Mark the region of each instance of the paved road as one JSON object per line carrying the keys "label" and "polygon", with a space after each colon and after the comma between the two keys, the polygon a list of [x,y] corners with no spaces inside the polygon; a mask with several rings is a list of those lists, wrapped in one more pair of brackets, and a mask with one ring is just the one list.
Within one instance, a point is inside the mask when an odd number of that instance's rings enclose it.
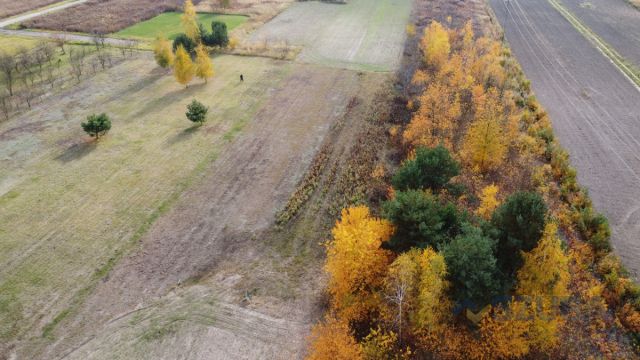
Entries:
{"label": "paved road", "polygon": [[[80,4],[85,2],[89,0],[76,0],[44,8],[38,11],[29,12],[25,14],[12,17],[0,21],[0,28],[2,28],[28,20],[45,14],[57,11]],[[23,0],[15,0],[18,1],[25,1]]]}
{"label": "paved road", "polygon": [[512,49],[532,83],[534,91],[550,115],[554,129],[561,143],[570,152],[572,164],[577,168],[580,183],[588,188],[596,208],[609,218],[613,231],[612,242],[616,252],[637,280],[640,269],[640,90],[627,78],[559,13],[545,0],[532,1],[528,0],[489,0],[503,28]]}

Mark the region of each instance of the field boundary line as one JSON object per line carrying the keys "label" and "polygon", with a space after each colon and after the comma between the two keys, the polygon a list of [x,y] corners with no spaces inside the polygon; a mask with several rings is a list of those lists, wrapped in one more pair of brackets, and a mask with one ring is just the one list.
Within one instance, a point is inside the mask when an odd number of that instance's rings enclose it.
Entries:
{"label": "field boundary line", "polygon": [[579,21],[574,15],[556,0],[547,0],[565,19],[571,23],[573,27],[595,46],[600,52],[612,62],[627,79],[633,83],[636,89],[640,92],[640,71],[636,70],[633,66],[628,64],[622,56],[590,29]]}

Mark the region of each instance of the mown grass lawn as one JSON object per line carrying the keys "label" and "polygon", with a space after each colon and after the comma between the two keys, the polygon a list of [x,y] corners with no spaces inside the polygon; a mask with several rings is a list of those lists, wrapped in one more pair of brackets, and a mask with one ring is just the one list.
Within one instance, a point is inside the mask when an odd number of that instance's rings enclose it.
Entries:
{"label": "mown grass lawn", "polygon": [[[126,37],[153,38],[160,34],[164,35],[170,39],[174,39],[178,34],[182,32],[180,17],[183,13],[175,12],[168,12],[159,15],[149,20],[137,24],[117,32],[116,35]],[[202,23],[206,29],[211,31],[211,21],[220,21],[226,24],[229,31],[242,24],[247,21],[248,17],[240,15],[230,15],[210,13],[198,13],[198,22]]]}

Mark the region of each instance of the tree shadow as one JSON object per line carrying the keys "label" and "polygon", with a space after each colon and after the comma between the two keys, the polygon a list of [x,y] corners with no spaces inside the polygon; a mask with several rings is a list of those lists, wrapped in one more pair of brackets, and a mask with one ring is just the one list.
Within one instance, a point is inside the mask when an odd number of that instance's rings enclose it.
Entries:
{"label": "tree shadow", "polygon": [[67,148],[64,152],[54,159],[63,163],[69,163],[69,162],[81,159],[93,151],[97,146],[97,141],[87,141],[89,142],[76,143]]}
{"label": "tree shadow", "polygon": [[137,111],[131,116],[134,118],[146,114],[152,110],[157,108],[161,106],[166,106],[172,103],[179,102],[188,97],[193,97],[195,92],[206,85],[205,83],[199,83],[190,86],[187,88],[182,88],[174,90],[160,97],[147,102]]}
{"label": "tree shadow", "polygon": [[201,125],[197,124],[194,125],[179,132],[170,137],[167,141],[167,145],[171,146],[180,142],[185,141],[191,139],[196,132],[201,128]]}

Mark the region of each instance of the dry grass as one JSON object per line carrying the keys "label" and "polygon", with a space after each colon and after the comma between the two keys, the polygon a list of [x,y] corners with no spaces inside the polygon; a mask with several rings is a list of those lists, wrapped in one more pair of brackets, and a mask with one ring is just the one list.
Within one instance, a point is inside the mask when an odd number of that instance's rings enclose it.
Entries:
{"label": "dry grass", "polygon": [[42,7],[56,3],[62,0],[22,0],[18,1],[12,0],[0,0],[0,19],[3,18],[8,17],[19,14]]}
{"label": "dry grass", "polygon": [[[242,125],[252,119],[268,89],[288,70],[267,59],[219,57],[214,61],[218,75],[207,84],[195,83],[186,90],[175,82],[172,76],[156,68],[150,55],[117,66],[38,106],[29,112],[0,125],[0,239],[0,343],[6,343],[31,325],[56,321],[51,318],[71,303],[70,299],[113,261],[112,256],[124,249],[182,188],[242,129]],[[104,111],[112,117],[114,125],[110,133],[97,143],[89,141],[78,125],[89,113]],[[209,122],[201,127],[193,129],[184,116],[185,107],[194,97],[211,107]],[[238,86],[237,74],[245,73],[251,86]]]}
{"label": "dry grass", "polygon": [[[49,14],[27,21],[23,25],[30,28],[34,28],[54,30],[91,33],[95,32],[104,34],[116,32],[139,22],[147,20],[161,13],[181,9],[183,0],[140,0],[136,1],[126,0],[91,0],[87,2],[62,11]],[[196,0],[194,4],[200,1]]]}

